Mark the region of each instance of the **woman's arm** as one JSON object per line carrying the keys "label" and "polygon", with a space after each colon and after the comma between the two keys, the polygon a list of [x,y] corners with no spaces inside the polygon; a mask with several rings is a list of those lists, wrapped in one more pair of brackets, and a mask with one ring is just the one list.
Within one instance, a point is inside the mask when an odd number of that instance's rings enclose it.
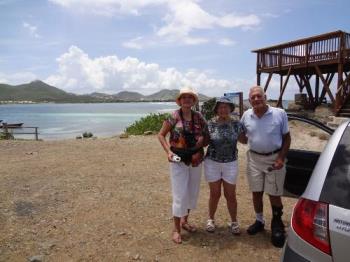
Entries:
{"label": "woman's arm", "polygon": [[201,124],[202,128],[202,134],[199,138],[196,145],[196,148],[204,147],[208,146],[210,138],[209,133],[208,123],[200,113]]}
{"label": "woman's arm", "polygon": [[247,144],[248,140],[248,139],[245,133],[243,132],[241,133],[240,133],[238,137],[238,141],[243,144]]}
{"label": "woman's arm", "polygon": [[161,129],[158,134],[158,139],[167,155],[169,161],[172,161],[172,157],[174,154],[170,149],[170,147],[167,141],[166,140],[166,135],[170,132],[171,128],[171,125],[166,121],[164,121]]}

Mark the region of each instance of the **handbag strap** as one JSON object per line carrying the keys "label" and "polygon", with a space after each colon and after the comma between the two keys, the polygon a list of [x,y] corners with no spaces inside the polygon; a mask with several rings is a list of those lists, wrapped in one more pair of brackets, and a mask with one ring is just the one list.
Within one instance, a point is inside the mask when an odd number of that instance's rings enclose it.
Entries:
{"label": "handbag strap", "polygon": [[[192,109],[191,112],[191,133],[194,133],[194,113]],[[183,128],[184,131],[185,129],[185,121],[183,116],[183,112],[181,108],[180,108],[179,112],[180,118],[182,122]]]}

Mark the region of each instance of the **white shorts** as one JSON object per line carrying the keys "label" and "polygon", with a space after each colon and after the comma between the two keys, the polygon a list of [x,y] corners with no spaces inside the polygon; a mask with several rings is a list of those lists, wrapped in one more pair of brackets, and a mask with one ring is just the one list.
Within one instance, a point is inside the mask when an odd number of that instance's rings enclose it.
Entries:
{"label": "white shorts", "polygon": [[207,182],[214,182],[218,181],[222,179],[228,183],[233,184],[235,185],[236,183],[238,172],[238,162],[237,160],[235,161],[224,163],[219,162],[206,158],[204,162],[204,171],[205,177]]}
{"label": "white shorts", "polygon": [[268,168],[272,166],[278,154],[277,153],[269,156],[260,155],[247,151],[247,176],[249,187],[252,192],[264,192],[270,195],[275,196],[279,196],[283,195],[283,190],[286,171],[285,164],[281,170],[275,170],[268,172],[266,172]]}

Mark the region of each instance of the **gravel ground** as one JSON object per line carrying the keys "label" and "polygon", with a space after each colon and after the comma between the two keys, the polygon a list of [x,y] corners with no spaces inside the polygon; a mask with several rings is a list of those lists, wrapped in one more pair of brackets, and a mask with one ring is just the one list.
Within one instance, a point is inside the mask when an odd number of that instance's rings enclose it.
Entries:
{"label": "gravel ground", "polygon": [[[238,216],[242,229],[242,236],[232,236],[227,230],[228,214],[225,201],[221,199],[217,213],[218,230],[211,235],[204,230],[207,214],[208,188],[203,178],[197,209],[191,215],[191,220],[200,230],[194,234],[184,233],[182,245],[174,245],[170,239],[172,227],[171,208],[171,197],[168,164],[156,136],[144,136],[125,139],[115,138],[88,140],[43,141],[0,141],[0,261],[23,261],[38,259],[44,261],[231,261],[278,261],[281,251],[270,244],[269,222],[271,218],[269,203],[265,197],[265,215],[268,223],[266,232],[253,236],[246,235],[245,228],[255,220],[250,193],[245,179],[246,159],[245,154],[246,146],[239,145],[239,163],[240,173],[237,186]],[[291,122],[292,147],[309,149],[321,151],[326,141],[319,138],[318,132],[304,125]],[[284,221],[288,227],[294,200],[285,198]]]}

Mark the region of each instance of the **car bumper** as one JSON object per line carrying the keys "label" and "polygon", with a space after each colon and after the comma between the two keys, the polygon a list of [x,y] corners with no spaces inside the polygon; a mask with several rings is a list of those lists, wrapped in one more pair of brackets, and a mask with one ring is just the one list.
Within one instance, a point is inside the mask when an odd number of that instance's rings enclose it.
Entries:
{"label": "car bumper", "polygon": [[290,261],[303,262],[307,261],[328,262],[332,262],[332,257],[324,253],[307,242],[298,236],[292,227],[288,231],[288,235],[287,240],[283,249],[280,261],[286,262]]}
{"label": "car bumper", "polygon": [[306,259],[291,249],[288,244],[286,244],[283,249],[283,252],[281,258],[281,262],[307,262],[310,261]]}

